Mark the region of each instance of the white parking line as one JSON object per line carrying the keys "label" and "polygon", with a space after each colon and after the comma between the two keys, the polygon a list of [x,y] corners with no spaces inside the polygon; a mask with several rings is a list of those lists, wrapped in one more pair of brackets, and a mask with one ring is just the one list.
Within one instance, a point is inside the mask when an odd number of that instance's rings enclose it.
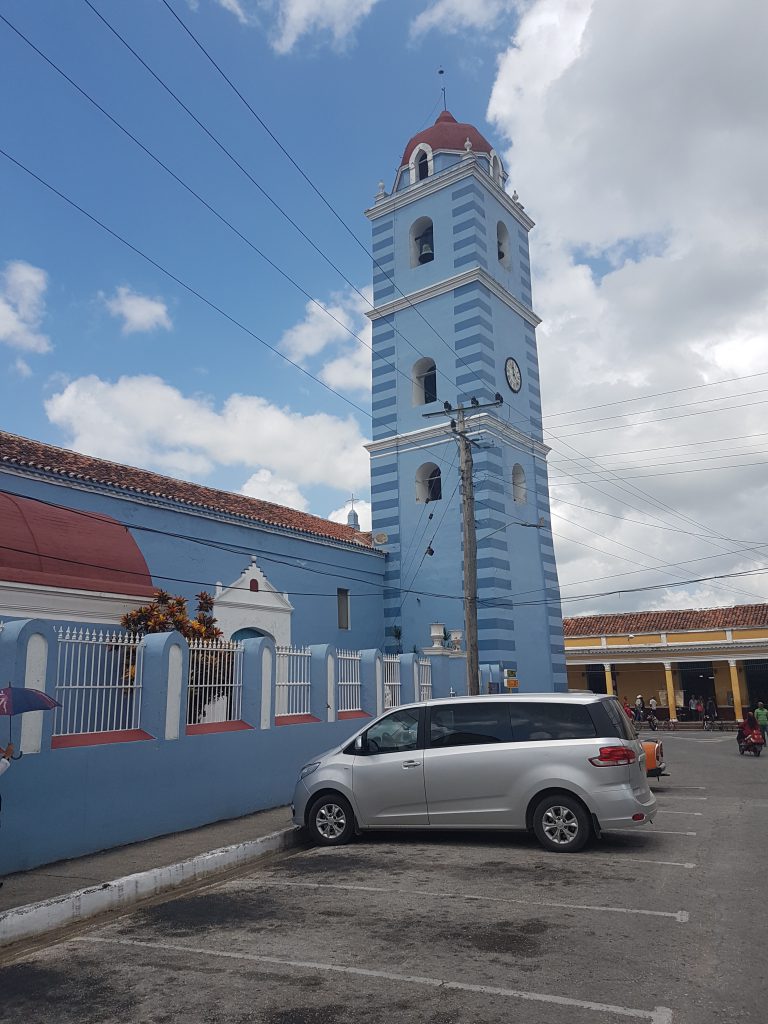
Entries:
{"label": "white parking line", "polygon": [[282,958],[256,954],[191,947],[167,943],[158,943],[136,940],[82,936],[73,941],[110,944],[151,949],[161,952],[173,951],[185,954],[195,954],[206,958],[213,957],[310,970],[345,974],[446,989],[478,993],[528,1001],[551,1004],[649,1021],[653,1024],[673,1024],[672,1010],[665,1007],[656,1007],[652,1010],[641,1010],[618,1005],[599,1003],[552,995],[486,985],[478,985],[430,977],[405,975],[385,971],[328,963]]}
{"label": "white parking line", "polygon": [[[693,831],[669,831],[652,828],[651,833],[655,835],[662,834],[694,837],[698,834]],[[603,829],[602,832],[615,834],[618,833],[625,834],[625,829]]]}
{"label": "white parking line", "polygon": [[417,896],[421,898],[460,899],[471,901],[499,903],[531,906],[619,913],[670,918],[682,923],[688,923],[690,914],[686,911],[669,912],[611,906],[574,904],[556,901],[540,900],[527,900],[504,897],[488,896],[439,891],[408,890],[397,888],[335,883],[324,883],[261,878],[253,879],[256,886],[288,887],[381,893],[389,896],[396,895]]}
{"label": "white parking line", "polygon": [[657,813],[672,814],[695,816],[703,816],[703,812],[689,811],[675,810],[663,808],[658,808]]}
{"label": "white parking line", "polygon": [[[646,858],[621,856],[620,861],[630,861],[639,862],[647,864],[678,867],[686,869],[693,869],[697,867],[697,864],[693,862],[670,862],[658,860],[651,860]],[[613,856],[612,861],[616,864],[617,858]]]}
{"label": "white parking line", "polygon": [[658,791],[658,795],[662,796],[666,799],[671,799],[695,801],[703,802],[708,801],[708,797],[704,796],[690,796],[686,794],[677,794],[662,792]]}

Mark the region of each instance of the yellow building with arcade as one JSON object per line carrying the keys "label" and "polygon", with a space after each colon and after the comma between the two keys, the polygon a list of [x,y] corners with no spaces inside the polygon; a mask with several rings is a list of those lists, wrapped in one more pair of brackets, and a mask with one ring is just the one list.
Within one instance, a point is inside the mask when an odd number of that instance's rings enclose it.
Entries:
{"label": "yellow building with arcade", "polygon": [[634,704],[637,695],[643,695],[646,705],[652,696],[659,706],[659,715],[676,721],[696,718],[690,707],[691,700],[701,699],[705,706],[710,696],[715,700],[720,718],[741,721],[745,708],[753,708],[761,699],[768,707],[768,603],[717,608],[649,611],[591,615],[564,619],[565,650],[569,689],[611,693]]}

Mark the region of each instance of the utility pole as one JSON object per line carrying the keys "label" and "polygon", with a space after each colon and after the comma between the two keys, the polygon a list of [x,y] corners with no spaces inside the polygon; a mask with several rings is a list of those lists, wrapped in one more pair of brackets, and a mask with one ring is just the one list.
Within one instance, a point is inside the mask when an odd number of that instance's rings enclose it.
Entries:
{"label": "utility pole", "polygon": [[[458,405],[455,409],[446,400],[442,412],[424,414],[425,419],[440,415],[451,416],[451,426],[459,445],[459,464],[462,506],[463,542],[464,609],[467,663],[467,689],[469,695],[478,695],[480,691],[477,609],[477,549],[474,494],[472,446],[473,442],[467,435],[464,405]],[[504,400],[498,392],[492,402],[481,404],[473,396],[470,401],[471,411],[500,406]]]}
{"label": "utility pole", "polygon": [[477,551],[474,494],[473,475],[473,460],[471,444],[466,435],[464,407],[457,408],[456,431],[459,447],[459,459],[461,486],[463,532],[464,606],[467,664],[468,694],[479,695],[479,666],[477,604]]}

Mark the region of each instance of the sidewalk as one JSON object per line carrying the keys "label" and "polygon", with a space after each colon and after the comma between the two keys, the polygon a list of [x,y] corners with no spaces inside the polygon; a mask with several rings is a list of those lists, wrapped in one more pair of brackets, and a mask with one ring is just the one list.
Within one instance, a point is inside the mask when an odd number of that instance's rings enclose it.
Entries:
{"label": "sidewalk", "polygon": [[[291,844],[283,836],[275,840],[273,834],[291,828],[290,808],[280,807],[174,834],[6,876],[0,892],[0,946],[3,942],[3,924],[21,914],[29,919],[22,929],[25,936],[40,933],[118,905],[124,905],[195,878],[242,863]],[[48,909],[44,915],[36,906],[41,903]],[[38,923],[31,928],[33,917]]]}

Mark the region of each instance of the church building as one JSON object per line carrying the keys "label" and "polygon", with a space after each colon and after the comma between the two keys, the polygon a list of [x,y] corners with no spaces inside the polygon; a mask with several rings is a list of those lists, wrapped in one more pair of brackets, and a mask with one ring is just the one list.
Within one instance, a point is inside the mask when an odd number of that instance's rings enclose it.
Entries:
{"label": "church building", "polygon": [[447,111],[407,143],[390,193],[381,185],[371,210],[373,269],[373,352],[371,464],[372,534],[360,533],[353,513],[347,526],[269,503],[87,456],[0,432],[0,619],[37,617],[65,623],[117,624],[124,612],[148,601],[157,587],[192,599],[202,589],[214,593],[214,613],[227,638],[269,636],[279,644],[329,644],[344,648],[409,652],[440,643],[436,623],[459,636],[463,626],[462,498],[455,421],[462,406],[473,455],[477,547],[479,652],[488,680],[517,675],[522,690],[567,688],[558,582],[551,533],[535,329],[539,321],[532,308],[528,235],[534,224],[515,195],[505,191],[507,176],[499,155],[475,127],[459,122]]}

